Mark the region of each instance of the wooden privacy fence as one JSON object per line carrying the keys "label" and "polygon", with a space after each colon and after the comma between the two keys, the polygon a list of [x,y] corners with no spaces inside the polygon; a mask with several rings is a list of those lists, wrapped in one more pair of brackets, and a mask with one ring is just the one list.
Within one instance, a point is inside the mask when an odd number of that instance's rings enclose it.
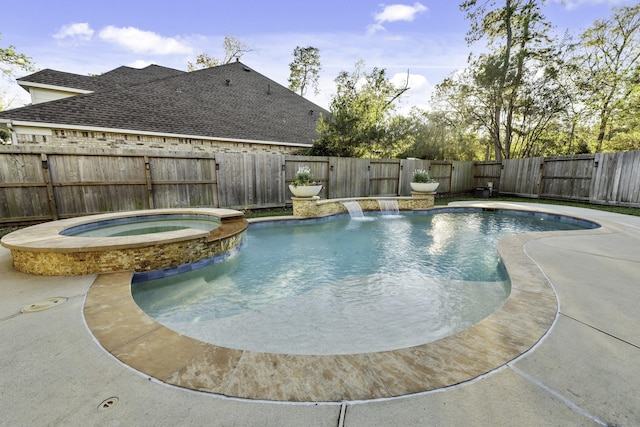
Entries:
{"label": "wooden privacy fence", "polygon": [[511,159],[500,162],[452,162],[411,159],[373,159],[299,156],[270,154],[212,153],[167,153],[150,150],[131,153],[79,152],[57,148],[47,151],[26,147],[0,147],[0,224],[35,222],[99,213],[130,210],[179,207],[223,207],[239,209],[249,209],[284,206],[291,202],[288,187],[300,166],[309,166],[315,180],[323,185],[322,198],[364,197],[409,195],[411,177],[415,169],[425,169],[440,182],[439,193],[456,193],[469,192],[490,182],[501,193],[532,197],[553,198],[635,206],[640,206],[640,151],[632,152],[544,158]]}
{"label": "wooden privacy fence", "polygon": [[499,183],[499,193],[538,198],[550,198],[583,201],[598,204],[607,204],[640,207],[640,151],[603,153],[544,158],[540,157],[506,160],[502,162]]}
{"label": "wooden privacy fence", "polygon": [[290,201],[290,193],[287,187],[295,178],[299,166],[309,166],[315,179],[324,186],[320,197],[327,198],[403,195],[409,195],[411,178],[414,168],[429,169],[432,176],[441,182],[440,192],[451,192],[455,182],[464,182],[472,179],[459,177],[473,172],[473,162],[432,162],[424,160],[372,159],[298,156],[270,154],[210,153],[177,153],[117,154],[100,152],[82,153],[57,149],[50,152],[37,152],[33,149],[18,147],[3,147],[0,156],[0,224],[43,221],[99,213],[142,209],[188,207],[223,207],[239,209],[249,209],[286,206]]}

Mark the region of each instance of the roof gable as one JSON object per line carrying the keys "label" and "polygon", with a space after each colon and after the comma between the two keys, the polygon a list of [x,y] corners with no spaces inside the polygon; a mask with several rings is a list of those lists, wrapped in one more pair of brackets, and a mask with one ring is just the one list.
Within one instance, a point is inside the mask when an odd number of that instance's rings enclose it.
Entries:
{"label": "roof gable", "polygon": [[100,75],[94,76],[87,76],[59,71],[50,69],[45,69],[24,77],[17,79],[17,82],[23,86],[27,86],[32,83],[63,88],[86,90],[92,91],[105,90],[111,90],[120,87],[128,87],[137,85],[164,78],[185,74],[186,72],[166,67],[154,65],[150,65],[141,69],[124,66],[119,67]]}
{"label": "roof gable", "polygon": [[[30,82],[39,85],[43,85],[64,88],[86,90],[93,91],[105,89],[105,83],[94,77],[75,74],[49,69],[45,69],[16,80],[21,86],[29,86]],[[113,87],[112,84],[107,86]]]}
{"label": "roof gable", "polygon": [[164,67],[152,64],[141,69],[131,68],[133,67],[122,66],[102,74],[97,77],[101,82],[115,83],[119,86],[123,87],[127,87],[169,77],[185,74],[187,72],[166,67]]}

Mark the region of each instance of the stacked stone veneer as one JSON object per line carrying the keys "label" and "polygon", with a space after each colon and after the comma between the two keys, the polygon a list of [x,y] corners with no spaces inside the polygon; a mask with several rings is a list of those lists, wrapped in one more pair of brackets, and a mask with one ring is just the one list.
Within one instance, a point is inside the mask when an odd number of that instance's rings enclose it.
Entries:
{"label": "stacked stone veneer", "polygon": [[322,200],[317,196],[306,198],[300,198],[292,197],[293,207],[293,215],[301,217],[319,217],[349,212],[342,202],[347,201],[357,201],[360,205],[363,211],[380,211],[380,206],[377,200],[397,200],[399,209],[404,210],[427,209],[434,206],[435,197],[435,193],[422,193],[412,192],[412,197],[393,197],[351,198]]}
{"label": "stacked stone veneer", "polygon": [[69,250],[62,248],[51,248],[45,251],[28,248],[10,248],[13,258],[14,267],[21,272],[42,275],[79,275],[123,271],[143,272],[170,268],[210,258],[228,252],[238,246],[242,242],[248,223],[245,219],[234,219],[229,221],[223,220],[221,226],[206,235],[181,241],[159,242],[140,247],[126,247],[126,245],[116,245],[107,248],[109,238],[104,238],[105,246],[99,249]]}
{"label": "stacked stone veneer", "polygon": [[51,129],[51,134],[45,135],[40,134],[18,133],[18,145],[36,145],[50,147],[104,148],[119,149],[159,149],[168,151],[209,152],[287,154],[293,154],[307,147],[306,145],[293,145],[227,141],[153,135],[113,133],[112,132],[82,131],[66,129]]}

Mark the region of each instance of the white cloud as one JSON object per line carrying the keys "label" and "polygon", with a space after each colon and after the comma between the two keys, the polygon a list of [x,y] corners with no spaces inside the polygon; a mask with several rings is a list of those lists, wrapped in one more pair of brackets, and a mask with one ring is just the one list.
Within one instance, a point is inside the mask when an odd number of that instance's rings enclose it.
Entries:
{"label": "white cloud", "polygon": [[[413,74],[409,73],[408,78],[408,84],[411,92],[416,93],[422,92],[423,93],[427,90],[432,87],[427,78],[420,74]],[[396,87],[400,86],[404,86],[407,80],[407,73],[396,73],[390,80]]]}
{"label": "white cloud", "polygon": [[[427,104],[434,89],[434,87],[424,75],[418,74],[413,74],[409,73],[408,78],[408,82],[409,90],[400,98],[399,111],[402,114],[408,114],[409,110],[414,106],[418,106],[424,109]],[[403,87],[407,81],[407,73],[396,73],[390,78],[390,82],[394,84],[397,87]]]}
{"label": "white cloud", "polygon": [[130,67],[138,69],[141,69],[153,64],[155,63],[149,61],[143,60],[138,59],[127,65]]}
{"label": "white cloud", "polygon": [[[292,49],[291,40],[302,46],[310,45],[319,48],[322,67],[319,80],[320,93],[316,96],[311,89],[305,97],[327,109],[330,105],[331,98],[336,92],[335,79],[341,71],[353,72],[355,62],[360,59],[364,60],[366,72],[370,72],[373,67],[385,68],[387,74],[394,84],[404,83],[408,69],[410,73],[409,90],[400,100],[397,111],[403,112],[412,106],[428,104],[434,85],[450,75],[454,70],[466,67],[468,54],[463,31],[458,37],[438,38],[410,35],[402,42],[385,37],[381,38],[372,45],[371,38],[362,33],[331,32],[307,34],[299,33],[271,34],[242,38],[257,49],[242,57],[241,61],[284,86],[288,86],[288,79],[290,72],[288,65],[292,59]],[[218,41],[208,40],[202,46],[203,52]],[[157,62],[162,65],[171,66],[167,61]]]}
{"label": "white cloud", "polygon": [[386,6],[385,7],[382,12],[376,14],[375,19],[377,23],[400,21],[414,21],[416,13],[424,12],[428,10],[425,6],[417,2],[412,6],[398,4]]}
{"label": "white cloud", "polygon": [[78,41],[90,41],[94,33],[94,30],[90,28],[89,24],[85,22],[86,23],[74,23],[62,26],[58,32],[52,36],[57,39],[70,39]]}
{"label": "white cloud", "polygon": [[385,27],[380,24],[376,24],[378,23],[374,24],[370,24],[368,27],[367,25],[367,34],[371,35],[379,31],[386,31]]}
{"label": "white cloud", "polygon": [[147,53],[160,55],[183,54],[192,54],[193,50],[190,46],[174,38],[168,37],[164,37],[153,32],[141,30],[133,27],[127,27],[121,28],[113,26],[108,26],[101,30],[99,34],[100,38],[108,42],[111,42],[126,48],[136,53]]}
{"label": "white cloud", "polygon": [[381,12],[379,12],[374,15],[375,23],[368,26],[367,29],[368,34],[372,34],[378,31],[386,30],[382,24],[386,22],[407,21],[413,21],[418,13],[421,13],[427,11],[427,7],[417,1],[412,6],[400,4],[386,5]]}

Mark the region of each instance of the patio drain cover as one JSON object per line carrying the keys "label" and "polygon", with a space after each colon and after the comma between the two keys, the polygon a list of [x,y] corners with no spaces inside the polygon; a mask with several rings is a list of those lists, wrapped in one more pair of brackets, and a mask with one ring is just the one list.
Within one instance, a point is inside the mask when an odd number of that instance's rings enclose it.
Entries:
{"label": "patio drain cover", "polygon": [[27,313],[43,311],[61,304],[65,302],[68,299],[64,297],[52,297],[39,301],[35,303],[24,306],[21,310],[22,313]]}
{"label": "patio drain cover", "polygon": [[107,399],[100,403],[99,407],[98,405],[98,410],[101,411],[109,409],[116,405],[119,401],[118,397],[113,396]]}

